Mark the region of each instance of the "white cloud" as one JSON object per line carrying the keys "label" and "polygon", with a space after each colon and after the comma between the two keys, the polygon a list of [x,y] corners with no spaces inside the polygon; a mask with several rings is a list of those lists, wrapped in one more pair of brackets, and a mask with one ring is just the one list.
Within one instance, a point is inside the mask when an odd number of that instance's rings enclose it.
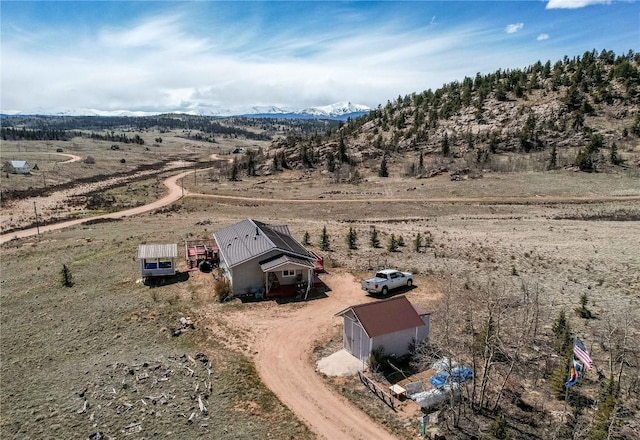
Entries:
{"label": "white cloud", "polygon": [[[150,16],[145,20],[100,28],[82,37],[59,40],[44,32],[23,35],[17,39],[2,39],[2,79],[1,110],[14,109],[32,113],[36,108],[51,113],[72,109],[168,111],[217,111],[241,109],[256,105],[272,105],[301,108],[349,100],[374,107],[398,96],[431,88],[480,72],[489,72],[504,66],[504,60],[509,59],[510,66],[523,66],[531,61],[531,54],[524,51],[484,50],[503,39],[490,27],[476,24],[443,30],[428,26],[408,30],[403,22],[325,29],[318,32],[303,32],[300,27],[284,28],[275,34],[263,34],[257,26],[247,26],[246,22],[216,26],[215,32],[198,33],[188,15]],[[512,25],[517,30],[522,29],[523,23]]]}
{"label": "white cloud", "polygon": [[549,0],[546,6],[546,9],[575,9],[584,7],[592,5],[605,4],[611,4],[611,0]]}
{"label": "white cloud", "polygon": [[549,34],[543,33],[541,34],[539,34],[536,39],[538,41],[542,41],[546,40],[550,38]]}
{"label": "white cloud", "polygon": [[520,22],[521,23],[516,23],[507,25],[505,29],[506,32],[510,34],[513,33],[515,33],[519,31],[524,28],[524,23]]}

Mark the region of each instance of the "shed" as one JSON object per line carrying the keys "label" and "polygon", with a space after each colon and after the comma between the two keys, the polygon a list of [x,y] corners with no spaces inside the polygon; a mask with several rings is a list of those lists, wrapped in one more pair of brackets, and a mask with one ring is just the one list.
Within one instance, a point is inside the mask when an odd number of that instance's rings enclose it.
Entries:
{"label": "shed", "polygon": [[428,340],[430,325],[430,313],[415,306],[403,295],[384,300],[366,303],[349,307],[339,312],[334,316],[343,317],[343,345],[346,350],[364,362],[368,361],[370,354],[381,347],[387,355],[401,356],[409,353],[412,345]]}
{"label": "shed", "polygon": [[27,161],[21,160],[10,160],[5,162],[3,169],[5,172],[15,174],[26,174],[24,175],[30,174],[31,168]]}
{"label": "shed", "polygon": [[177,244],[140,244],[138,250],[138,259],[140,260],[141,274],[143,277],[166,276],[171,276],[176,274],[176,260],[178,255]]}

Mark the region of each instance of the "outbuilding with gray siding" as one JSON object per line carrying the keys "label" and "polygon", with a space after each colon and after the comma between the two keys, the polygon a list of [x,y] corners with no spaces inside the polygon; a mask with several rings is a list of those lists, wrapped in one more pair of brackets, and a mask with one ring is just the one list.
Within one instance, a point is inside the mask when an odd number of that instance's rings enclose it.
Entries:
{"label": "outbuilding with gray siding", "polygon": [[[224,228],[214,233],[214,238],[219,249],[220,264],[230,281],[233,294],[237,296],[255,295],[278,296],[288,296],[291,292],[308,294],[313,282],[313,270],[316,257],[294,238],[286,225],[269,225],[250,218]],[[295,287],[299,289],[286,289],[284,287]]]}
{"label": "outbuilding with gray siding", "polygon": [[334,315],[343,318],[343,345],[346,350],[364,362],[367,362],[371,353],[381,348],[385,355],[403,356],[409,353],[412,345],[428,340],[430,325],[430,313],[415,306],[403,295],[384,300],[366,303],[352,306]]}

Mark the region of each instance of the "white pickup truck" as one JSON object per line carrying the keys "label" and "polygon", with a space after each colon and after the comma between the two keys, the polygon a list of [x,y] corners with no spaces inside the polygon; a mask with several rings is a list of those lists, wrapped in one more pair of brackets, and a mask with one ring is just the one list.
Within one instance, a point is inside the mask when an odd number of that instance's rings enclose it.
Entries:
{"label": "white pickup truck", "polygon": [[379,293],[386,296],[390,290],[404,286],[411,287],[413,283],[412,273],[407,272],[403,272],[391,269],[386,269],[377,272],[374,277],[367,279],[361,281],[362,289],[370,293]]}

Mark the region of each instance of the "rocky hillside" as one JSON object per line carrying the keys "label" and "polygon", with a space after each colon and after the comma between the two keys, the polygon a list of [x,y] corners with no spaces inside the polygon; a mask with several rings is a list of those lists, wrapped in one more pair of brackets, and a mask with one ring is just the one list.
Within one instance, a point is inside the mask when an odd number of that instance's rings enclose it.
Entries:
{"label": "rocky hillside", "polygon": [[[420,163],[405,164],[405,173],[419,173],[424,160],[438,158],[438,162],[458,167],[473,164],[483,168],[495,155],[544,152],[548,169],[575,164],[585,171],[605,170],[613,166],[637,165],[634,147],[638,146],[640,135],[640,54],[630,51],[620,56],[606,50],[599,52],[594,50],[577,57],[555,61],[537,62],[525,69],[505,70],[449,83],[438,89],[398,97],[364,116],[346,122],[339,129],[305,138],[293,136],[274,142],[268,153],[270,157],[285,156],[288,165],[333,170],[337,164],[348,163],[352,166],[379,164],[383,161],[400,162],[420,156]],[[625,158],[625,151],[632,153]]]}

